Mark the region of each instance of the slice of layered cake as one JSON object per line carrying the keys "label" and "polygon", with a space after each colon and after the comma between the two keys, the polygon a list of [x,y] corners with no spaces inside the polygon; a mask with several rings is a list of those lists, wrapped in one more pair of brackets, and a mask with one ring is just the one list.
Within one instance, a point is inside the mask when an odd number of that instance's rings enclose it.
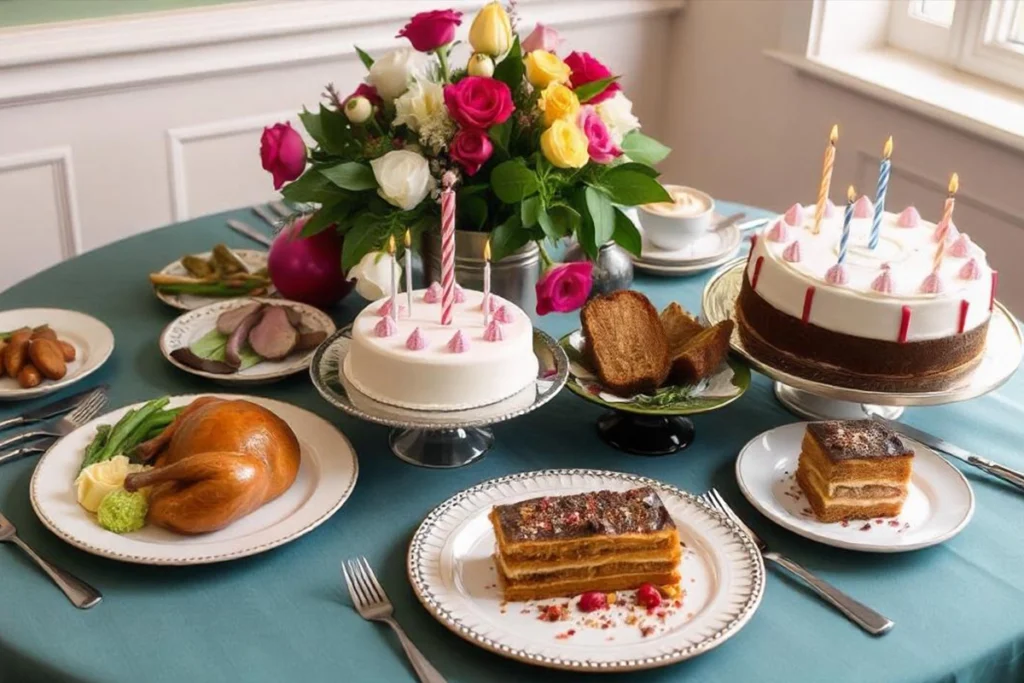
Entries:
{"label": "slice of layered cake", "polygon": [[678,571],[681,549],[677,529],[657,493],[648,486],[623,492],[603,491],[556,497],[535,498],[509,505],[495,506],[489,514],[497,540],[496,565],[506,600],[517,601],[575,595],[591,591],[611,591],[633,589],[647,583],[662,587],[677,584],[681,578]]}
{"label": "slice of layered cake", "polygon": [[835,522],[850,519],[866,519],[899,515],[907,495],[914,452],[906,446],[894,432],[874,421],[867,419],[851,421],[829,421],[809,423],[803,438],[796,478],[799,485],[806,495],[817,519],[822,522]]}

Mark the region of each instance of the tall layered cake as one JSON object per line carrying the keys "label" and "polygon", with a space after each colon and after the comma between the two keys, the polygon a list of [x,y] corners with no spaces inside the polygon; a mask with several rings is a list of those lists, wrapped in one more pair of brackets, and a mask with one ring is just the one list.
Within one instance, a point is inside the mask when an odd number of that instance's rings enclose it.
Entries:
{"label": "tall layered cake", "polygon": [[537,378],[538,362],[533,350],[533,329],[528,315],[512,303],[491,295],[485,317],[483,293],[456,287],[449,324],[442,323],[441,287],[436,282],[429,289],[412,291],[411,306],[406,292],[374,302],[360,313],[353,322],[351,343],[342,368],[343,376],[356,390],[377,401],[406,408],[426,410],[460,410],[491,404],[513,396],[531,384]]}
{"label": "tall layered cake", "polygon": [[876,239],[872,245],[873,206],[865,196],[853,204],[849,232],[844,241],[844,215],[833,208],[815,231],[814,208],[795,205],[754,239],[737,304],[737,321],[743,344],[758,358],[795,375],[836,385],[878,391],[928,391],[944,388],[980,361],[996,293],[997,273],[988,264],[985,252],[949,221],[944,228],[924,220],[912,206],[898,214],[882,213]]}

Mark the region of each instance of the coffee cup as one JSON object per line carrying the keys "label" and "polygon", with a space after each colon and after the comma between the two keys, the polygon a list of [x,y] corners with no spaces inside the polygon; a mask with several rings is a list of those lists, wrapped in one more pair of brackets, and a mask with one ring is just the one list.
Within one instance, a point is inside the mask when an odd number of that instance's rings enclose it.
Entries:
{"label": "coffee cup", "polygon": [[654,246],[663,250],[672,251],[682,249],[710,230],[714,208],[714,201],[711,196],[693,188],[677,185],[663,185],[671,197],[671,201],[638,205],[640,221],[647,240]]}

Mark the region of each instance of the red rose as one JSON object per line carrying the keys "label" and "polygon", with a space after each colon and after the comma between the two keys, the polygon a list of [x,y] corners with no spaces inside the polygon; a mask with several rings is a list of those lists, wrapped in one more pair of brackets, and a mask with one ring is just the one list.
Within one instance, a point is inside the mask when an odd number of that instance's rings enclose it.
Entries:
{"label": "red rose", "polygon": [[[574,51],[566,57],[565,62],[571,70],[570,79],[571,88],[575,89],[584,84],[604,79],[613,75],[607,67],[586,52],[579,53]],[[621,89],[617,82],[613,82],[600,93],[589,100],[589,104],[596,104],[610,98]]]}
{"label": "red rose", "polygon": [[372,104],[375,106],[380,106],[383,101],[375,87],[366,83],[362,83],[341,103],[343,105],[353,98],[359,96],[365,97]]}
{"label": "red rose", "polygon": [[422,52],[430,52],[454,40],[456,29],[461,23],[462,13],[454,10],[435,10],[415,14],[406,26],[395,37],[405,37],[409,39],[415,50]]}
{"label": "red rose", "polygon": [[504,83],[493,78],[469,76],[455,84],[444,86],[444,100],[451,117],[464,128],[486,129],[507,120],[515,108],[512,99],[509,87]]}
{"label": "red rose", "polygon": [[569,312],[579,309],[587,300],[592,288],[592,276],[593,264],[589,261],[560,264],[553,266],[540,278],[535,287],[537,300],[536,311],[538,315],[546,315],[552,311]]}
{"label": "red rose", "polygon": [[473,176],[491,156],[493,152],[493,145],[486,132],[479,129],[464,128],[459,131],[452,140],[449,147],[449,153],[452,159],[459,163],[468,175]]}
{"label": "red rose", "polygon": [[292,129],[289,123],[279,123],[265,129],[262,134],[260,151],[262,167],[273,175],[274,189],[280,189],[285,182],[294,180],[300,176],[305,169],[307,157],[307,149],[299,133]]}

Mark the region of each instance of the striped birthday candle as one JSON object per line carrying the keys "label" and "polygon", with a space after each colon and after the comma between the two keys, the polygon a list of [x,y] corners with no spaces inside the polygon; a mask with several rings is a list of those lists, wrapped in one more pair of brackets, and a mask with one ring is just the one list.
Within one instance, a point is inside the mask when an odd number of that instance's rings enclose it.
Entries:
{"label": "striped birthday candle", "polygon": [[454,297],[455,299],[455,210],[454,175],[450,171],[442,178],[443,188],[441,195],[441,223],[442,241],[441,248],[442,298],[441,325],[448,325],[452,324]]}
{"label": "striped birthday candle", "polygon": [[891,156],[893,143],[891,135],[885,143],[880,168],[874,210],[873,220],[868,247],[874,251],[879,241],[886,194],[891,170]]}

